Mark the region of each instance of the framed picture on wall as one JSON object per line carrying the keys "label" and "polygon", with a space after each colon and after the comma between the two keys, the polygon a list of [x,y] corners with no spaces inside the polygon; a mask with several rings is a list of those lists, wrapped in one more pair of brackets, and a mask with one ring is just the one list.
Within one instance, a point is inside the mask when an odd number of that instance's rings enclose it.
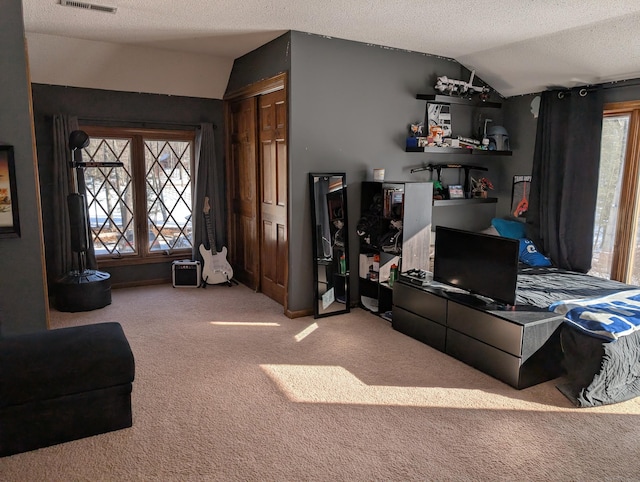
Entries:
{"label": "framed picture on wall", "polygon": [[17,195],[17,188],[15,174],[15,170],[14,151],[13,146],[0,145],[0,238],[19,237],[20,235],[18,210]]}
{"label": "framed picture on wall", "polygon": [[516,175],[513,179],[511,210],[512,215],[517,218],[525,218],[528,210],[528,205],[531,181],[532,176],[526,175]]}

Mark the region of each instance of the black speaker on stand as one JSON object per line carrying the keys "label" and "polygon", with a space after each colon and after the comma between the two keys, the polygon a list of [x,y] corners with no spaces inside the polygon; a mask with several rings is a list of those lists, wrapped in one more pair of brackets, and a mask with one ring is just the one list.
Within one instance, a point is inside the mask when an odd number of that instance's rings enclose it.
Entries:
{"label": "black speaker on stand", "polygon": [[90,241],[86,202],[84,194],[79,193],[78,185],[78,171],[86,167],[122,167],[122,162],[82,162],[82,148],[87,147],[90,141],[89,137],[84,131],[76,130],[71,133],[69,139],[69,147],[73,154],[71,165],[74,192],[70,193],[67,198],[67,203],[70,225],[71,248],[77,257],[77,263],[78,269],[73,269],[55,281],[54,288],[54,305],[60,311],[69,312],[88,311],[101,308],[111,303],[111,287],[110,274],[96,270],[87,268],[87,253]]}

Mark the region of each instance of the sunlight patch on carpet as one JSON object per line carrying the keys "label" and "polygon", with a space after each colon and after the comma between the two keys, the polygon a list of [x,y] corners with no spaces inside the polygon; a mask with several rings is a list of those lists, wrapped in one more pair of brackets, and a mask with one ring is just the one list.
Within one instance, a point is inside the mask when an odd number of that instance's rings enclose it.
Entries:
{"label": "sunlight patch on carpet", "polygon": [[306,328],[299,333],[295,335],[294,339],[298,342],[302,341],[305,338],[310,334],[315,331],[318,327],[317,323],[314,322]]}
{"label": "sunlight patch on carpet", "polygon": [[271,322],[241,322],[219,321],[213,321],[209,323],[213,325],[224,326],[262,326],[279,327],[280,325],[279,323]]}
{"label": "sunlight patch on carpet", "polygon": [[435,386],[431,387],[418,387],[367,385],[342,366],[284,365],[262,364],[262,369],[291,401],[302,403],[351,404],[366,405],[423,407],[436,408],[458,408],[462,409],[554,411],[559,408],[543,404],[524,400],[520,397],[511,397],[482,390]]}

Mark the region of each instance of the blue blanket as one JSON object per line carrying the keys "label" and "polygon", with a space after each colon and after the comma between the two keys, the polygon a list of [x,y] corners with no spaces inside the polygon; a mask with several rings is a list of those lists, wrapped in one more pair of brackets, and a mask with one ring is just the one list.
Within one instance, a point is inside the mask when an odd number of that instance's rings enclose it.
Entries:
{"label": "blue blanket", "polygon": [[549,310],[565,316],[565,322],[577,328],[590,335],[610,341],[616,341],[619,337],[631,334],[640,329],[640,289],[624,291],[596,298],[567,300],[558,301],[549,306]]}

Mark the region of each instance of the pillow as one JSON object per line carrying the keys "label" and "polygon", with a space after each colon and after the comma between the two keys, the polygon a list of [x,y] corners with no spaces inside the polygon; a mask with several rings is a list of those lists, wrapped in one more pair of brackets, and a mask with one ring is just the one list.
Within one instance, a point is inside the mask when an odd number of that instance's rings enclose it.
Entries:
{"label": "pillow", "polygon": [[524,238],[520,238],[519,241],[520,245],[519,250],[519,260],[523,263],[535,267],[546,267],[552,265],[551,260],[538,251],[534,244],[530,239]]}
{"label": "pillow", "polygon": [[525,223],[518,221],[504,219],[498,218],[493,218],[491,222],[492,226],[496,229],[501,236],[509,238],[516,239],[524,238],[526,235],[526,227]]}

